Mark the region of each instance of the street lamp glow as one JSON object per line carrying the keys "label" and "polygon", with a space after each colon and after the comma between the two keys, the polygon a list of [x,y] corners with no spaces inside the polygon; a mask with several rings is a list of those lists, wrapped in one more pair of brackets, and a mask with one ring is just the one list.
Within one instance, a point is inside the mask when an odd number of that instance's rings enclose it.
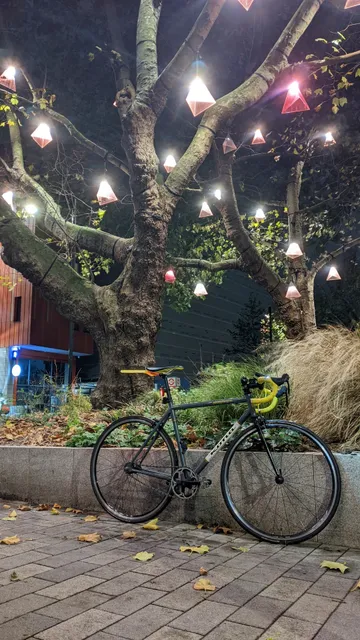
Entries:
{"label": "street lamp glow", "polygon": [[167,173],[171,173],[171,172],[175,167],[177,163],[173,155],[169,154],[166,158],[164,163],[164,167]]}
{"label": "street lamp glow", "polygon": [[107,180],[102,180],[100,184],[97,194],[97,198],[100,205],[104,205],[118,200],[115,194]]}
{"label": "street lamp glow", "polygon": [[204,112],[215,103],[215,100],[200,77],[196,75],[196,78],[191,82],[189,92],[187,96],[186,101],[192,113],[195,117]]}
{"label": "street lamp glow", "polygon": [[21,373],[21,369],[20,365],[16,364],[12,367],[12,373],[13,377],[18,377]]}
{"label": "street lamp glow", "polygon": [[194,295],[198,297],[204,296],[207,295],[207,291],[203,283],[199,282],[196,286],[194,291]]}
{"label": "street lamp glow", "polygon": [[330,146],[336,144],[336,142],[331,131],[328,131],[325,135],[325,139],[324,146]]}
{"label": "street lamp glow", "polygon": [[31,216],[35,215],[37,213],[38,209],[36,205],[32,203],[29,203],[25,205],[24,209],[27,214]]}
{"label": "street lamp glow", "polygon": [[286,252],[287,257],[294,259],[303,255],[303,253],[298,243],[293,242],[292,244],[291,242]]}
{"label": "street lamp glow", "polygon": [[1,74],[0,79],[0,84],[14,91],[16,90],[15,76],[16,70],[14,66],[10,66]]}

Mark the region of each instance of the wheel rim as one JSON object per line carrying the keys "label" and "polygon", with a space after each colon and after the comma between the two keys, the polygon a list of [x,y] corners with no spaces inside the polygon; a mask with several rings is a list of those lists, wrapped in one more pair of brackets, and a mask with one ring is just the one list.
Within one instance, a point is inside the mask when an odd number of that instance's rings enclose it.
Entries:
{"label": "wheel rim", "polygon": [[272,541],[296,542],[313,536],[324,527],[331,518],[336,508],[338,500],[335,465],[326,450],[308,431],[294,425],[269,424],[264,433],[276,467],[279,472],[277,479],[268,456],[255,428],[248,431],[239,442],[228,459],[225,471],[225,498],[233,514],[243,527],[258,537]]}
{"label": "wheel rim", "polygon": [[[170,482],[161,479],[144,476],[130,472],[133,466],[132,462],[141,444],[146,440],[153,428],[153,424],[137,420],[120,423],[114,426],[112,430],[104,433],[97,449],[94,453],[93,468],[93,485],[98,498],[103,507],[113,516],[133,520],[150,518],[154,511],[161,510],[169,498],[170,490]],[[146,454],[140,466],[143,468],[171,475],[174,468],[173,456],[168,443],[166,437],[158,434],[153,446]],[[134,448],[119,446],[124,443],[124,434],[127,438],[130,432],[133,440],[139,446]]]}

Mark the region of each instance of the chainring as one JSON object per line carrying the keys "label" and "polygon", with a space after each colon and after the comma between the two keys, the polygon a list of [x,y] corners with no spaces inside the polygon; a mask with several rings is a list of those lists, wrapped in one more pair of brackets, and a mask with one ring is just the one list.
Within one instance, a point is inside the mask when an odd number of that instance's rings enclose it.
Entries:
{"label": "chainring", "polygon": [[173,474],[171,482],[171,486],[173,494],[179,498],[184,500],[189,499],[195,496],[199,489],[200,485],[200,481],[198,476],[193,469],[186,467],[179,467]]}

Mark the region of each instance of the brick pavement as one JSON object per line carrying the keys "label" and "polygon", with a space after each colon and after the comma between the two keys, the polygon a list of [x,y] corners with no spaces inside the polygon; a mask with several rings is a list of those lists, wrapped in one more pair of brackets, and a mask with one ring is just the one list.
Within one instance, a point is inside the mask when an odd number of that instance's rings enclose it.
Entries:
{"label": "brick pavement", "polygon": [[[0,636],[1,640],[185,640],[338,640],[360,637],[360,591],[349,592],[360,576],[360,550],[309,543],[290,547],[261,543],[240,532],[227,536],[189,525],[174,525],[160,519],[157,532],[121,524],[102,513],[97,523],[84,523],[84,514],[51,515],[49,511],[19,511],[17,502],[10,505],[17,510],[17,521],[3,521],[9,512],[0,501],[0,537],[19,535],[21,542],[13,546],[0,545]],[[193,590],[201,565],[209,570],[208,576],[216,587],[215,593]],[[323,559],[346,561],[350,568],[344,575],[323,569],[319,565]],[[191,545],[208,544],[210,552],[202,556],[180,552],[179,547],[184,544]],[[79,534],[95,532],[102,534],[102,541],[95,545],[77,541]],[[142,564],[131,557],[144,550],[154,553],[152,560]],[[122,530],[136,530],[136,539],[121,539]],[[232,547],[248,547],[245,553]]]}

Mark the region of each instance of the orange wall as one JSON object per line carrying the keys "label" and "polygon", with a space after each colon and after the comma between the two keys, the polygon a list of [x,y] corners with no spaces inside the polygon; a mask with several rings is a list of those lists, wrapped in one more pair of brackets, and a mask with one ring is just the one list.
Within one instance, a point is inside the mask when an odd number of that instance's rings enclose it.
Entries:
{"label": "orange wall", "polygon": [[[5,264],[0,257],[0,347],[4,347],[21,344],[29,344],[30,331],[32,300],[32,285],[17,272]],[[13,322],[14,308],[14,300],[16,296],[21,296],[21,322]],[[8,284],[13,288],[12,292],[9,288]]]}

